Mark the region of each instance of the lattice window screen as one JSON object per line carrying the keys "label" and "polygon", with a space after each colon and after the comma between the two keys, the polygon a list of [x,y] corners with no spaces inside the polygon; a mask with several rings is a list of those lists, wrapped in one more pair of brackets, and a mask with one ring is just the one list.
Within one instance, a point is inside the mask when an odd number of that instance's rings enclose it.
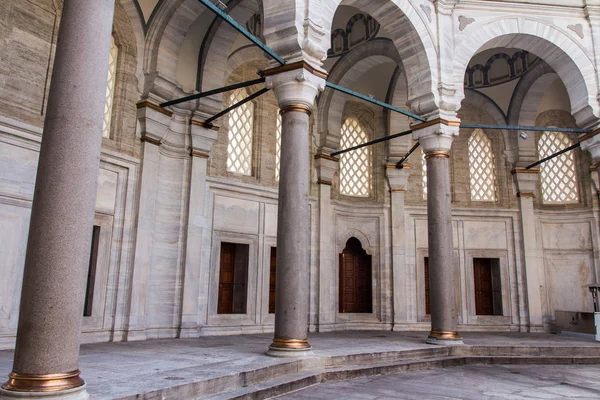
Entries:
{"label": "lattice window screen", "polygon": [[[229,112],[228,124],[229,128],[228,137],[228,148],[227,171],[251,176],[252,168],[253,127],[254,107],[253,102],[248,102]],[[228,104],[232,105],[242,100],[247,97],[247,92],[243,89],[237,89],[231,93]]]}
{"label": "lattice window screen", "polygon": [[[369,146],[340,155],[340,192],[345,195],[364,197],[370,196],[371,182],[371,152]],[[368,142],[368,137],[367,133],[356,119],[352,118],[347,118],[344,122],[342,129],[341,148],[344,149]]]}
{"label": "lattice window screen", "polygon": [[423,199],[426,200],[427,198],[427,165],[425,157],[425,153],[421,147],[421,152],[422,172],[422,180],[421,178],[422,185]]}
{"label": "lattice window screen", "polygon": [[478,201],[496,201],[496,189],[494,159],[492,149],[491,142],[481,129],[476,129],[472,134],[468,141],[469,157],[470,184],[471,190],[471,200]]}
{"label": "lattice window screen", "polygon": [[109,138],[110,136],[110,131],[115,90],[116,72],[118,53],[118,48],[115,43],[114,36],[111,40],[109,59],[109,63],[106,94],[102,132],[102,137]]}
{"label": "lattice window screen", "polygon": [[[541,186],[543,203],[574,203],[579,201],[578,195],[575,161],[573,152],[571,151],[554,158],[540,165]],[[540,160],[568,147],[572,144],[570,139],[564,134],[559,132],[544,132],[538,143],[538,151]]]}
{"label": "lattice window screen", "polygon": [[275,176],[277,182],[280,178],[280,171],[281,149],[281,145],[282,123],[282,118],[279,112],[281,110],[277,109],[276,136],[276,165]]}

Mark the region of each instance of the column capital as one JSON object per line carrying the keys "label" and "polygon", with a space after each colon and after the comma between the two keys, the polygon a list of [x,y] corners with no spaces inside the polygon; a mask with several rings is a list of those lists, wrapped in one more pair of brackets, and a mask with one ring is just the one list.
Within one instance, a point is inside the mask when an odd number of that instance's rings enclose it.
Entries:
{"label": "column capital", "polygon": [[147,142],[157,145],[159,145],[169,129],[173,112],[165,109],[155,104],[148,101],[143,101],[138,103],[137,104],[137,117],[140,128],[141,140]]}
{"label": "column capital", "polygon": [[448,153],[451,148],[452,142],[455,136],[458,136],[459,132],[460,120],[448,120],[440,118],[431,120],[412,126],[413,132],[413,139],[419,141],[426,155],[433,152]]}
{"label": "column capital", "polygon": [[315,168],[317,172],[318,178],[318,183],[327,185],[332,186],[333,178],[338,169],[339,163],[339,158],[335,157],[325,154],[316,154],[314,158],[315,158]]}
{"label": "column capital", "polygon": [[292,106],[299,106],[310,110],[313,106],[315,98],[320,91],[324,90],[326,82],[327,75],[317,70],[304,62],[289,64],[264,71],[266,78],[266,86],[273,89],[281,109]]}
{"label": "column capital", "polygon": [[515,169],[511,171],[518,190],[517,197],[534,197],[538,180],[539,169]]}
{"label": "column capital", "polygon": [[196,120],[192,118],[190,121],[191,148],[191,155],[203,158],[209,158],[213,146],[217,139],[219,127],[215,126],[210,126],[201,121]]}
{"label": "column capital", "polygon": [[402,169],[398,169],[395,164],[386,164],[386,175],[388,182],[389,187],[391,192],[402,192],[406,191],[408,184],[408,180],[411,170],[412,166],[408,163],[404,163]]}

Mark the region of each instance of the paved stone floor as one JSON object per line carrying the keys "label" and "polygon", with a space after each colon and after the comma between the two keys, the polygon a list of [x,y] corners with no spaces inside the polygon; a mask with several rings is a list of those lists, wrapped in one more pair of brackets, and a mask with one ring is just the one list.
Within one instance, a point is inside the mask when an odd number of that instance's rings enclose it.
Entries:
{"label": "paved stone floor", "polygon": [[[268,367],[287,368],[292,372],[299,366],[289,359],[273,358],[264,354],[272,339],[272,334],[206,337],[191,339],[150,340],[142,342],[86,344],[81,347],[80,370],[88,385],[88,390],[95,399],[134,398],[136,394],[162,390],[176,386],[187,385],[199,381],[238,375],[246,377],[246,372]],[[349,331],[341,332],[310,334],[309,339],[314,349],[314,356],[301,366],[306,370],[322,368],[322,359],[329,357],[379,353],[438,348],[424,343],[427,336],[427,332],[396,332],[380,331],[364,332]],[[465,344],[473,346],[516,346],[525,354],[529,346],[570,347],[600,347],[600,343],[582,338],[548,334],[502,333],[463,333]],[[12,367],[13,351],[0,351],[0,380],[4,381]],[[447,376],[461,377],[461,371],[467,371],[456,367],[449,376],[445,370],[440,370],[440,377]],[[534,366],[524,366],[524,370],[539,368]],[[478,371],[487,371],[484,367]],[[314,362],[314,368],[309,364]]]}
{"label": "paved stone floor", "polygon": [[480,400],[485,399],[600,399],[600,365],[560,365],[556,366],[506,365],[471,365],[382,376],[358,378],[353,380],[333,383],[324,383],[284,395],[278,396],[277,399],[303,400],[310,399],[342,399],[346,400],[357,399],[425,399],[429,400],[448,399]]}

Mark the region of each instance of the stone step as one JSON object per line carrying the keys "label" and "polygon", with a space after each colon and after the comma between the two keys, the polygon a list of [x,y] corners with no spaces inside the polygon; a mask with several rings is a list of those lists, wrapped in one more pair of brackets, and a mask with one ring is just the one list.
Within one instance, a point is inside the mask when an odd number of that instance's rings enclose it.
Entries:
{"label": "stone step", "polygon": [[294,374],[256,385],[250,386],[206,398],[212,400],[223,400],[227,399],[246,400],[255,400],[266,399],[275,397],[321,383],[341,381],[370,376],[395,374],[430,369],[476,364],[517,365],[529,364],[533,365],[550,364],[600,364],[600,357],[570,356],[478,356],[446,356],[448,357],[433,358],[422,360],[412,360],[374,364],[366,366],[358,366],[344,367]]}

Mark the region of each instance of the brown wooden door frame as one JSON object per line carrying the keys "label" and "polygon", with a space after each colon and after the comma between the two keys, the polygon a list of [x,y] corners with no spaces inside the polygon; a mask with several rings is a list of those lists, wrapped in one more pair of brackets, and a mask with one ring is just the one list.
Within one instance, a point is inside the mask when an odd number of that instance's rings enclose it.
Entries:
{"label": "brown wooden door frame", "polygon": [[217,314],[229,314],[233,313],[234,279],[236,245],[232,243],[228,243],[222,242],[221,245],[219,277],[218,304]]}
{"label": "brown wooden door frame", "polygon": [[343,251],[339,256],[339,296],[338,300],[340,313],[372,313],[372,259],[362,247],[361,241],[353,237],[348,240]]}

